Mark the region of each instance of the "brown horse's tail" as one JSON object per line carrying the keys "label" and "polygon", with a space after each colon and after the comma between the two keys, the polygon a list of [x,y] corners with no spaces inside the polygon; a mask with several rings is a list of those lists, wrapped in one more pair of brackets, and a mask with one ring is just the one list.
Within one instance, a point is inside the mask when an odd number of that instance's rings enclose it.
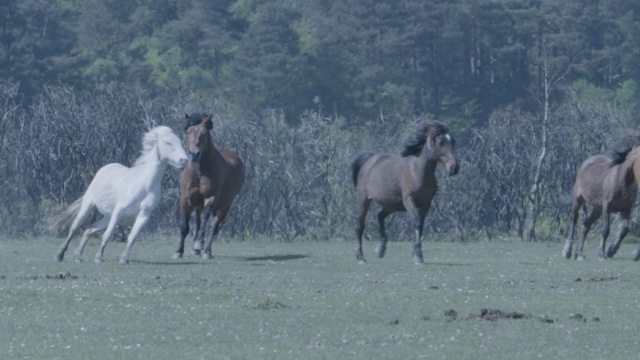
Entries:
{"label": "brown horse's tail", "polygon": [[51,233],[55,234],[60,235],[68,231],[73,221],[79,212],[82,202],[82,196],[64,210],[54,215],[50,216],[47,220],[47,229]]}
{"label": "brown horse's tail", "polygon": [[368,152],[363,152],[357,155],[355,159],[352,162],[351,166],[354,186],[357,186],[357,181],[360,170],[363,164],[369,159],[373,156],[375,155],[375,153],[367,151]]}

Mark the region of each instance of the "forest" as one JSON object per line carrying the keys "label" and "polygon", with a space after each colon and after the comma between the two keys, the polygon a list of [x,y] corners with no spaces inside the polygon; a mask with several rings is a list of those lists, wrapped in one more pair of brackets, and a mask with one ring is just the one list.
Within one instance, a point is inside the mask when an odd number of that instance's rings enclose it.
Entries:
{"label": "forest", "polygon": [[[446,123],[456,140],[456,153],[461,166],[459,176],[448,178],[439,171],[439,191],[426,222],[426,238],[457,240],[489,239],[507,234],[529,241],[557,241],[567,233],[569,197],[577,166],[590,155],[606,152],[618,138],[637,131],[640,87],[640,2],[632,0],[342,0],[0,0],[0,233],[10,236],[36,236],[46,231],[46,218],[81,196],[96,170],[110,161],[130,165],[140,151],[140,135],[152,125],[168,125],[184,137],[184,113],[213,113],[215,145],[239,152],[247,167],[247,180],[222,233],[244,239],[262,235],[290,242],[297,238],[354,240],[355,194],[349,172],[350,161],[362,150],[397,152],[419,123],[433,119]],[[163,200],[147,230],[177,234],[178,171],[167,171]],[[409,239],[406,216],[394,216],[387,229],[392,240]],[[377,237],[373,214],[367,231]]]}

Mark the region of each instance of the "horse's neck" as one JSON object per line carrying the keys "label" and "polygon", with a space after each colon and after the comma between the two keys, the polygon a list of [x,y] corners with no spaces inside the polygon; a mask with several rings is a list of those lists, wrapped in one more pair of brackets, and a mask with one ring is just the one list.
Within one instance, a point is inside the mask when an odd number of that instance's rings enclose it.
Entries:
{"label": "horse's neck", "polygon": [[140,181],[141,186],[146,189],[151,189],[161,183],[163,177],[166,170],[167,164],[162,162],[156,157],[151,157],[147,159],[142,163],[130,169],[134,172],[131,181]]}
{"label": "horse's neck", "polygon": [[210,141],[208,149],[202,155],[201,161],[204,162],[211,164],[215,164],[222,160],[223,159],[222,155],[215,146],[212,141]]}
{"label": "horse's neck", "polygon": [[414,159],[414,168],[416,172],[416,175],[423,177],[431,177],[435,179],[435,171],[438,163],[438,159],[433,156],[433,152],[429,149],[423,148],[423,149],[420,155]]}

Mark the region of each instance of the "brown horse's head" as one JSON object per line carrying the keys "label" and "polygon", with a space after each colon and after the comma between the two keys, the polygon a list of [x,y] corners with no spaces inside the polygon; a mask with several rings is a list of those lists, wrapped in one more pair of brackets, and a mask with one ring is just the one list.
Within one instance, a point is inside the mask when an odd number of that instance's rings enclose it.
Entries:
{"label": "brown horse's head", "polygon": [[199,114],[185,115],[186,121],[185,129],[187,133],[187,149],[192,161],[199,161],[201,154],[205,151],[207,146],[210,146],[210,141],[211,143],[209,132],[212,128],[212,114]]}
{"label": "brown horse's head", "polygon": [[404,157],[412,155],[417,156],[428,156],[433,159],[436,159],[445,166],[448,175],[452,176],[457,174],[459,170],[459,166],[455,154],[455,141],[449,132],[448,128],[441,122],[434,121],[425,124],[419,127],[414,137],[407,140],[404,145],[404,149],[401,155]]}

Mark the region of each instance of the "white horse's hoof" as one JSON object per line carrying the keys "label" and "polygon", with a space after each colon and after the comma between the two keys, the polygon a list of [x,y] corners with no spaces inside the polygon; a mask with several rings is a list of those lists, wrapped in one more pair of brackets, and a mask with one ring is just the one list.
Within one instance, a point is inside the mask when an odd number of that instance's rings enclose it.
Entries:
{"label": "white horse's hoof", "polygon": [[95,263],[98,264],[103,263],[103,259],[99,257],[96,257],[94,260]]}
{"label": "white horse's hoof", "polygon": [[213,256],[211,254],[207,253],[203,253],[202,255],[202,259],[209,260],[213,258]]}
{"label": "white horse's hoof", "polygon": [[75,255],[74,258],[74,262],[78,263],[82,263],[84,261],[81,256]]}
{"label": "white horse's hoof", "polygon": [[172,256],[172,259],[180,259],[184,256],[180,253],[176,253],[178,252],[174,253]]}
{"label": "white horse's hoof", "polygon": [[120,264],[125,265],[129,264],[129,260],[127,259],[120,259],[119,262]]}

